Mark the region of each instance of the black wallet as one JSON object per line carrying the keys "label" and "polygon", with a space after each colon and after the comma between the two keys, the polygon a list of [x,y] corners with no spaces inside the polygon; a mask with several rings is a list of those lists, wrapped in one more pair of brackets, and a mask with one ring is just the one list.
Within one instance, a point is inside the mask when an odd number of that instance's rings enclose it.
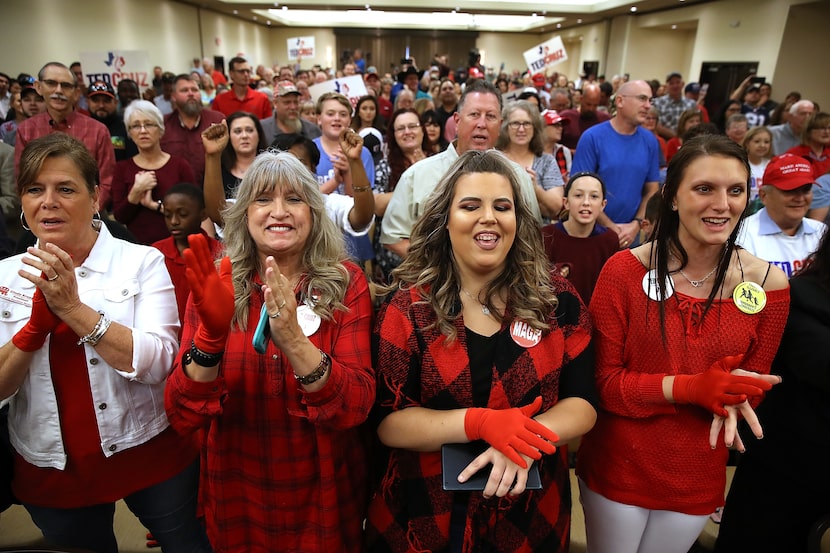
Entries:
{"label": "black wallet", "polygon": [[[462,483],[457,480],[458,475],[478,456],[488,448],[489,444],[482,440],[467,443],[444,444],[441,449],[442,463],[443,491],[483,491],[492,469],[492,465],[483,468],[466,481]],[[526,485],[527,490],[538,490],[542,487],[538,461],[534,461],[530,468]]]}

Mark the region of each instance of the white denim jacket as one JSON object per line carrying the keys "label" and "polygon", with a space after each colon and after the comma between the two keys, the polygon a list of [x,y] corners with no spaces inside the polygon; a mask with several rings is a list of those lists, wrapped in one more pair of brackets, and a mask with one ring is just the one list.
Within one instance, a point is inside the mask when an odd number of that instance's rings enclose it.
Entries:
{"label": "white denim jacket", "polygon": [[[132,330],[133,347],[132,372],[117,371],[107,364],[89,344],[84,345],[92,394],[103,454],[108,457],[122,450],[142,444],[159,434],[169,425],[164,409],[164,386],[178,348],[177,334],[180,326],[173,286],[161,253],[153,248],[116,239],[103,227],[88,257],[75,271],[81,302]],[[29,372],[10,402],[9,425],[11,443],[26,461],[36,466],[63,469],[67,463],[49,360],[49,337],[45,345],[34,354]],[[21,262],[23,254],[0,261],[0,344],[7,343],[30,317],[31,307],[12,300],[15,291],[32,298],[36,287],[16,273],[21,269],[32,270]]]}

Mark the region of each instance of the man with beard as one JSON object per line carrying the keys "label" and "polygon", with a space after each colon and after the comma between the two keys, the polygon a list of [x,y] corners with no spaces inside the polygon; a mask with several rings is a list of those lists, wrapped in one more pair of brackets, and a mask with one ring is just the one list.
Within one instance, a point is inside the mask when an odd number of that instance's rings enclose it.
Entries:
{"label": "man with beard", "polygon": [[114,91],[111,85],[102,81],[95,81],[88,89],[87,96],[88,108],[91,116],[106,126],[109,131],[116,161],[128,159],[139,153],[137,147],[129,137],[123,120],[117,113],[118,106]]}
{"label": "man with beard", "polygon": [[583,89],[581,103],[577,108],[565,110],[559,113],[562,118],[564,124],[562,138],[562,144],[571,149],[575,149],[580,138],[587,129],[610,119],[608,113],[597,110],[601,100],[601,91],[598,84],[586,84]]}
{"label": "man with beard", "polygon": [[46,111],[23,121],[18,128],[15,144],[15,167],[19,166],[20,158],[24,148],[31,141],[54,132],[63,132],[81,141],[96,160],[99,171],[99,210],[106,210],[110,202],[110,192],[115,166],[115,159],[108,130],[103,124],[74,110],[80,90],[75,76],[66,65],[58,62],[48,62],[39,72],[35,87],[37,91],[46,101]]}
{"label": "man with beard", "polygon": [[650,86],[644,81],[631,81],[621,85],[615,97],[616,114],[611,120],[589,128],[580,138],[572,163],[571,174],[590,172],[598,174],[606,184],[608,201],[604,211],[597,219],[598,224],[617,232],[620,248],[629,248],[637,245],[641,223],[644,217],[646,204],[651,195],[658,190],[659,174],[659,145],[654,134],[642,127],[651,107],[652,94]]}
{"label": "man with beard", "polygon": [[197,186],[201,187],[203,183],[205,166],[205,153],[201,136],[202,132],[214,124],[221,122],[224,118],[222,113],[208,109],[203,109],[200,90],[197,83],[193,80],[189,74],[181,74],[175,77],[171,97],[174,107],[174,112],[164,117],[165,132],[161,139],[161,147],[163,151],[172,155],[182,157],[189,162],[193,170]]}
{"label": "man with beard", "polygon": [[301,95],[295,84],[288,80],[283,80],[277,84],[274,96],[274,116],[260,120],[266,142],[271,144],[277,136],[284,134],[299,134],[311,140],[321,136],[321,128],[299,117],[299,100]]}

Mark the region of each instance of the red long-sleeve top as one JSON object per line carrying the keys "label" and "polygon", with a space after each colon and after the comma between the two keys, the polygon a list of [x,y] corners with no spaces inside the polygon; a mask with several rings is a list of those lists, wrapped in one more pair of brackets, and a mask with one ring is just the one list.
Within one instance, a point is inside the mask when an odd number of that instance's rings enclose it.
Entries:
{"label": "red long-sleeve top", "polygon": [[612,256],[601,272],[589,307],[595,328],[596,360],[595,372],[600,399],[597,424],[583,439],[578,454],[577,473],[592,490],[614,501],[656,510],[667,510],[697,515],[709,514],[724,503],[725,469],[728,453],[721,438],[713,451],[708,443],[712,414],[701,407],[669,403],[662,393],[662,379],[668,375],[701,373],[723,356],[745,354],[741,368],[760,373],[768,373],[782,335],[789,308],[789,289],[767,291],[767,305],[759,314],[743,314],[733,303],[731,295],[715,302],[701,322],[700,318],[706,300],[675,293],[665,301],[666,347],[661,338],[658,302],[648,299],[641,284],[647,269],[627,250]]}
{"label": "red long-sleeve top", "polygon": [[[334,321],[323,320],[319,330],[308,338],[332,359],[331,372],[323,389],[309,394],[296,382],[290,363],[270,340],[265,354],[257,354],[251,344],[263,300],[261,292],[253,293],[246,332],[231,329],[217,379],[209,383],[190,380],[181,369],[181,355],[175,364],[166,389],[166,407],[171,426],[184,435],[207,425],[206,466],[202,467],[201,491],[208,535],[215,552],[272,553],[276,552],[353,553],[361,552],[361,533],[367,493],[367,459],[363,424],[375,399],[375,384],[370,353],[371,302],[365,277],[359,267],[347,262],[351,280],[343,302],[349,311],[335,311]],[[198,314],[189,300],[185,318],[181,344],[189,344],[199,324]]]}

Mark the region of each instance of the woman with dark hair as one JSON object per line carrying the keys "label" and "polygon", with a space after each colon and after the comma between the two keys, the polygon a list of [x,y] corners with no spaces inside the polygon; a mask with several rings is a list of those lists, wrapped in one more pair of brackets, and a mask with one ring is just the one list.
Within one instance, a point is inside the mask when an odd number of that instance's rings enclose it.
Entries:
{"label": "woman with dark hair", "polygon": [[507,157],[525,169],[531,177],[538,202],[544,216],[549,219],[556,218],[562,209],[564,181],[556,159],[551,155],[544,152],[544,131],[541,117],[537,108],[531,102],[520,100],[509,104],[503,109],[501,129],[496,144],[496,148],[503,151]]}
{"label": "woman with dark hair", "polygon": [[269,147],[259,120],[252,113],[237,111],[227,117],[226,121],[229,132],[229,142],[230,148],[226,148],[222,151],[221,158],[222,182],[226,197],[231,197],[233,192],[241,181],[249,167],[257,155]]}
{"label": "woman with dark hair", "polygon": [[[508,159],[501,152],[470,150],[460,156],[430,196],[412,234],[409,255],[393,273],[392,294],[381,308],[375,328],[377,399],[372,416],[381,442],[387,447],[388,463],[378,463],[378,486],[371,499],[367,527],[367,552],[444,551],[554,552],[567,550],[570,524],[569,476],[565,449],[554,449],[591,428],[595,417],[591,332],[586,310],[572,287],[561,277],[552,275],[540,239],[540,228]],[[442,473],[442,445],[457,444],[469,454],[457,470]],[[452,491],[481,471],[482,482],[463,491]],[[530,472],[538,470],[540,488],[526,489]]]}
{"label": "woman with dark hair", "polygon": [[159,250],[115,238],[97,216],[99,167],[83,143],[63,133],[53,133],[29,142],[21,154],[17,186],[22,208],[21,221],[38,240],[26,253],[0,261],[0,273],[5,291],[0,298],[0,344],[0,401],[10,404],[8,428],[15,452],[13,490],[51,545],[99,553],[114,553],[119,550],[113,528],[115,502],[122,499],[167,552],[212,552],[196,514],[199,470],[197,442],[181,437],[171,428],[163,407],[165,384],[178,348],[179,322],[173,285]]}
{"label": "woman with dark hair", "polygon": [[725,132],[728,119],[733,115],[740,114],[741,112],[741,102],[738,100],[730,99],[725,103],[720,112],[717,122],[718,127],[721,132]]}
{"label": "woman with dark hair", "polygon": [[385,121],[380,113],[378,101],[374,96],[368,95],[359,98],[352,117],[350,127],[358,133],[363,139],[364,147],[366,147],[372,155],[375,166],[379,163],[383,156],[383,135],[386,129]]}
{"label": "woman with dark hair", "polygon": [[385,283],[389,282],[390,272],[400,263],[401,258],[380,244],[380,235],[382,227],[382,218],[396,185],[404,171],[413,164],[431,155],[426,134],[417,113],[412,109],[404,109],[393,112],[387,131],[387,141],[388,149],[387,158],[378,165],[376,175],[375,213],[376,217],[375,234],[373,243],[375,251],[375,281]]}
{"label": "woman with dark hair", "polygon": [[768,394],[756,413],[764,422],[764,439],[750,444],[740,460],[729,491],[715,550],[719,552],[750,551],[754,553],[808,552],[808,537],[814,523],[827,514],[827,499],[830,495],[830,474],[827,469],[830,458],[830,349],[823,346],[830,340],[830,240],[825,236],[815,253],[811,255],[805,267],[790,280],[790,314],[772,369],[784,380]]}
{"label": "woman with dark hair", "polygon": [[445,150],[449,144],[443,136],[441,129],[441,124],[435,110],[428,110],[421,114],[420,119],[423,128],[428,142],[428,149],[431,154],[439,153]]}
{"label": "woman with dark hair", "polygon": [[596,329],[597,362],[595,371],[600,397],[600,410],[595,428],[581,440],[577,465],[589,550],[595,553],[687,553],[711,513],[723,503],[728,447],[745,448],[736,431],[739,415],[746,419],[757,438],[764,434],[752,407],[780,378],[768,374],[783,331],[789,306],[788,280],[781,270],[747,252],[734,244],[748,207],[749,168],[745,150],[724,136],[706,135],[686,141],[670,163],[652,242],[616,254],[604,265],[589,306]]}

